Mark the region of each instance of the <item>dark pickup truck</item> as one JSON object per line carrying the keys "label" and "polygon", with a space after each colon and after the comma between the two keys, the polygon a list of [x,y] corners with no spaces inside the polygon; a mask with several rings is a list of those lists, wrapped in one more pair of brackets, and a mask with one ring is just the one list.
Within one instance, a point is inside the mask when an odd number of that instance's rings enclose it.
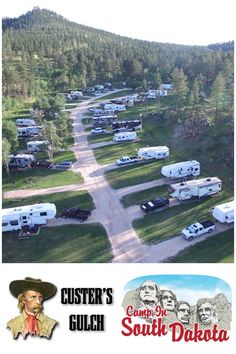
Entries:
{"label": "dark pickup truck", "polygon": [[73,207],[68,209],[67,209],[62,212],[61,216],[64,218],[73,218],[77,219],[81,222],[83,222],[88,219],[89,216],[91,216],[91,211],[83,210],[79,208]]}
{"label": "dark pickup truck", "polygon": [[167,198],[162,197],[158,197],[156,198],[151,200],[147,202],[142,203],[140,206],[141,210],[142,210],[147,213],[151,212],[157,209],[164,207],[168,207],[169,205],[169,199]]}

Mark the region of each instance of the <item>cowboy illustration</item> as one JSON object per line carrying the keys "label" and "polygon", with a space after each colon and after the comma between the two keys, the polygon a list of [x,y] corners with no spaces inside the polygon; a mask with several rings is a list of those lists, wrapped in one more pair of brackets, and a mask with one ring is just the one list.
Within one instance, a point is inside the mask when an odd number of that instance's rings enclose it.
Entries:
{"label": "cowboy illustration", "polygon": [[17,317],[12,319],[7,323],[7,327],[11,330],[14,339],[17,338],[20,333],[23,337],[25,339],[28,334],[32,335],[36,335],[42,337],[50,338],[53,330],[57,323],[57,321],[46,316],[43,312],[43,301],[48,299],[54,296],[57,290],[56,286],[51,283],[42,281],[41,279],[36,279],[27,277],[23,280],[15,280],[10,283],[9,288],[11,293],[14,297],[18,299],[18,307],[21,314]]}

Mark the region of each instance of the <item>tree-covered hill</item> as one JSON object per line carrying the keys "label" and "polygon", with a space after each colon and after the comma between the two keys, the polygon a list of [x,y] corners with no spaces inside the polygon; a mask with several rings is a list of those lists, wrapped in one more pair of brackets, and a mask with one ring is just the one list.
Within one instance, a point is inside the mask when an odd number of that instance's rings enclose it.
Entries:
{"label": "tree-covered hill", "polygon": [[124,37],[71,22],[53,12],[43,9],[35,8],[19,18],[3,18],[3,26],[3,94],[7,96],[36,96],[41,91],[60,92],[75,88],[80,88],[98,83],[127,81],[129,85],[136,87],[144,85],[150,81],[154,82],[158,73],[163,83],[170,81],[172,73],[175,68],[182,69],[187,77],[190,86],[193,85],[195,78],[200,77],[203,84],[208,85],[213,82],[219,73],[224,70],[226,66],[233,65],[233,50],[226,51],[197,46],[187,46],[144,41]]}

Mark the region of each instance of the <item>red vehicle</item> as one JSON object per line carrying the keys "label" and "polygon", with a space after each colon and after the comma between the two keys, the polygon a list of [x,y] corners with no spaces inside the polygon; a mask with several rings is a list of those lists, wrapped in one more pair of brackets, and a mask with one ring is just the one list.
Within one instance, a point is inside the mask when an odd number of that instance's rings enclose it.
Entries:
{"label": "red vehicle", "polygon": [[64,218],[73,218],[77,219],[81,222],[83,222],[88,219],[89,216],[91,216],[91,211],[83,210],[79,208],[73,207],[68,209],[67,209],[62,212],[61,216]]}

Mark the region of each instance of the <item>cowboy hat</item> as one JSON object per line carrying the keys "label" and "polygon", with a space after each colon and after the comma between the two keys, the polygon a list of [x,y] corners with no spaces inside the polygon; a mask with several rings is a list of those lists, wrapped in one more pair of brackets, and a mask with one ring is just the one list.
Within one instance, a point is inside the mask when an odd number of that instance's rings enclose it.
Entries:
{"label": "cowboy hat", "polygon": [[44,282],[40,279],[36,279],[28,277],[27,277],[23,280],[16,280],[11,282],[9,286],[10,291],[13,296],[17,298],[18,296],[26,291],[30,291],[28,290],[40,292],[43,296],[44,300],[50,298],[56,293],[57,289],[55,285],[51,283],[47,282]]}

